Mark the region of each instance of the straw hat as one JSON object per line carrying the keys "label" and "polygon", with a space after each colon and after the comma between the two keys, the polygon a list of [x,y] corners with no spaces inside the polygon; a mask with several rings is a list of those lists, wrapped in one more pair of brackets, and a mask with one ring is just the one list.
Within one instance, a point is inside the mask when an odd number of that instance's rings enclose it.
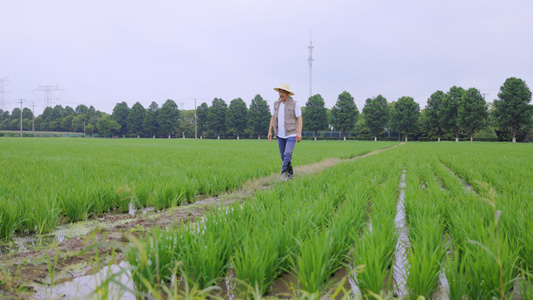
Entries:
{"label": "straw hat", "polygon": [[281,86],[273,89],[279,92],[279,90],[283,90],[288,92],[290,96],[294,95],[294,93],[290,91],[290,89],[289,84],[285,83],[283,83],[280,85]]}

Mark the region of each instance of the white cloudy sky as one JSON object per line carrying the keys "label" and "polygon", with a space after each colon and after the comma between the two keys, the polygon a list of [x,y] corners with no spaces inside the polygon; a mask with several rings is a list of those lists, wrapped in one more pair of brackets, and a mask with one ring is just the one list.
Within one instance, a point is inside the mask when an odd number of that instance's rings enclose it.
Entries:
{"label": "white cloudy sky", "polygon": [[132,1],[110,0],[74,1],[3,0],[0,6],[0,78],[7,78],[4,84],[4,110],[13,110],[20,98],[28,108],[34,102],[36,115],[44,109],[44,92],[32,91],[40,86],[57,86],[63,89],[52,94],[52,103],[75,108],[78,104],[93,105],[96,109],[110,113],[117,102],[126,101],[130,107],[137,101],[147,107],[153,100],[161,106],[166,99],[173,99],[181,108],[192,109],[195,101],[210,103],[216,96],[228,102],[240,96],[248,105],[257,93],[270,102],[278,97],[272,88],[287,81],[295,93],[295,99],[304,105],[309,96],[308,49],[311,31],[314,49],[313,78],[312,92],[323,95],[327,107],[332,107],[341,92],[347,91],[355,97],[357,107],[361,110],[366,99],[381,94],[390,102],[402,96],[411,96],[424,107],[429,96],[437,90],[447,91],[454,85],[466,88],[475,87],[487,94],[487,102],[496,98],[499,88],[508,77],[520,77],[533,89],[533,0],[454,0],[448,1],[426,0],[305,1],[205,0],[190,1],[174,0]]}

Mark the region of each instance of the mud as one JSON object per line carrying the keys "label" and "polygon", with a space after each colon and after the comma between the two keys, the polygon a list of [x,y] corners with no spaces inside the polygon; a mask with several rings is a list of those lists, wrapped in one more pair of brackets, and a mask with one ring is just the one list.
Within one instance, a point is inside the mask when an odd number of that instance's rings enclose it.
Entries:
{"label": "mud", "polygon": [[[142,235],[153,226],[166,227],[183,222],[191,222],[203,216],[206,209],[212,206],[237,201],[243,201],[248,197],[253,197],[256,191],[270,188],[276,184],[280,183],[279,174],[272,174],[271,176],[250,180],[244,184],[239,190],[212,197],[200,195],[194,204],[187,204],[160,212],[155,212],[150,208],[138,210],[132,209],[127,214],[108,213],[100,217],[77,223],[60,226],[51,234],[44,236],[15,236],[10,244],[0,246],[0,299],[30,299],[57,298],[68,299],[88,296],[85,289],[94,289],[96,282],[93,275],[107,272],[113,262],[120,265],[124,258],[120,248],[128,242],[127,235]],[[314,164],[295,167],[296,178],[321,171],[342,162],[366,157],[398,146],[398,145],[349,159],[339,159],[331,158]],[[282,287],[293,279],[281,277],[273,287],[271,293],[280,296],[288,291]],[[51,281],[50,274],[54,275],[54,289],[49,289]],[[116,248],[116,253],[111,261],[111,250]]]}

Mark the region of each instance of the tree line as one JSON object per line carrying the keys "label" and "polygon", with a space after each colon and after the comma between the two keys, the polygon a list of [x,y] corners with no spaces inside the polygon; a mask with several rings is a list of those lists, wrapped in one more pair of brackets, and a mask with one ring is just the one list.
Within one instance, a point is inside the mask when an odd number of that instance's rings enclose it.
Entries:
{"label": "tree line", "polygon": [[[429,97],[426,107],[422,109],[411,97],[405,96],[391,102],[382,96],[366,99],[363,109],[359,111],[351,94],[345,91],[340,94],[334,106],[330,109],[326,108],[324,100],[320,94],[312,95],[302,107],[304,131],[311,132],[316,140],[319,132],[333,130],[341,132],[343,139],[350,133],[376,140],[392,133],[401,133],[407,142],[408,138],[422,140],[458,140],[464,136],[473,141],[475,133],[481,137],[503,140],[516,140],[518,135],[522,141],[533,126],[533,106],[529,104],[531,100],[531,92],[523,80],[511,77],[501,86],[498,98],[491,103],[487,103],[479,90],[475,88],[466,89],[454,86],[447,92],[437,91]],[[244,135],[249,138],[260,138],[265,136],[268,129],[271,113],[269,105],[259,94],[252,99],[249,109],[241,98],[234,99],[228,105],[223,99],[215,98],[210,105],[205,102],[198,106],[196,110],[179,110],[177,104],[169,98],[161,107],[154,101],[145,109],[138,101],[130,109],[126,102],[117,103],[111,115],[98,111],[92,106],[79,105],[74,109],[68,106],[47,107],[42,114],[33,119],[33,113],[27,107],[22,110],[22,130],[83,132],[90,135],[133,137],[195,137],[197,132],[198,138],[240,138]],[[16,108],[11,112],[0,110],[0,130],[20,130],[20,109]]]}

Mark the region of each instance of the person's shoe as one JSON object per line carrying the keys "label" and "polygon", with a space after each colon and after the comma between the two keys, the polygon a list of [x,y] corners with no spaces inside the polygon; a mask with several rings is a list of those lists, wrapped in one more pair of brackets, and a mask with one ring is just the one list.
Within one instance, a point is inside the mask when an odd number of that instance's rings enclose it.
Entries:
{"label": "person's shoe", "polygon": [[292,164],[290,161],[287,168],[288,174],[290,174],[292,177],[293,173],[293,169]]}
{"label": "person's shoe", "polygon": [[294,177],[292,173],[289,173],[287,174],[288,180],[294,180]]}
{"label": "person's shoe", "polygon": [[281,173],[281,180],[284,181],[288,181],[289,179],[289,175],[287,171],[285,171]]}

